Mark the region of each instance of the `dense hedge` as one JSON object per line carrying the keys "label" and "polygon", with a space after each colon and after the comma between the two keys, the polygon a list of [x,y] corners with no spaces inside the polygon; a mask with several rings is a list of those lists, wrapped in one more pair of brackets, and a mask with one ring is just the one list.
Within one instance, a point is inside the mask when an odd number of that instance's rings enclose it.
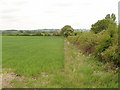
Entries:
{"label": "dense hedge", "polygon": [[93,33],[92,31],[86,32],[84,32],[76,36],[70,36],[67,38],[70,42],[78,47],[83,53],[92,54],[96,57],[98,57],[101,61],[108,62],[113,62],[116,66],[120,65],[118,55],[119,57],[118,44],[118,30],[117,25],[111,25],[107,30],[103,30],[103,31],[97,34]]}

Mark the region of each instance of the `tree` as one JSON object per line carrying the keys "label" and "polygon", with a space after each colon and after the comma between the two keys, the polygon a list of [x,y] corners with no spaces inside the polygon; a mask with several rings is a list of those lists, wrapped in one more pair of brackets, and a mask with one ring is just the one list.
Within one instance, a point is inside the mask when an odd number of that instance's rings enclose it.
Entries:
{"label": "tree", "polygon": [[18,32],[22,33],[25,31],[21,30]]}
{"label": "tree", "polygon": [[114,22],[116,19],[115,13],[114,15],[112,12],[111,18]]}
{"label": "tree", "polygon": [[92,31],[96,34],[102,31],[107,29],[109,26],[110,20],[108,19],[102,19],[104,20],[99,20],[94,24],[92,24],[92,26],[91,31]]}
{"label": "tree", "polygon": [[111,19],[111,18],[110,14],[107,14],[105,18],[106,19]]}
{"label": "tree", "polygon": [[35,36],[42,36],[41,32],[37,31],[35,32]]}
{"label": "tree", "polygon": [[94,24],[92,24],[91,31],[92,31],[96,34],[104,30],[106,30],[110,27],[108,26],[115,24],[116,17],[115,14],[113,14],[109,15],[111,14],[107,14],[105,18],[101,20],[99,20]]}
{"label": "tree", "polygon": [[60,34],[66,37],[71,36],[73,34],[74,30],[70,25],[67,25],[65,26],[61,29]]}
{"label": "tree", "polygon": [[106,15],[105,19],[108,19],[114,21],[116,20],[116,17],[114,13],[110,14],[112,15],[108,14]]}

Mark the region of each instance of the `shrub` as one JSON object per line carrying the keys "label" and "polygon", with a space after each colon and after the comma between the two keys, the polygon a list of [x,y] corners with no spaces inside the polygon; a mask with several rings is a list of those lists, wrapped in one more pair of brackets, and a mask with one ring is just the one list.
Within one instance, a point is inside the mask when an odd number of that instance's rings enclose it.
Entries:
{"label": "shrub", "polygon": [[103,59],[108,62],[114,62],[114,64],[118,64],[119,63],[118,56],[118,46],[116,45],[112,46],[111,46],[103,52],[101,54]]}
{"label": "shrub", "polygon": [[104,31],[100,33],[99,33],[96,38],[97,38],[97,45],[95,47],[95,54],[100,57],[101,57],[101,53],[107,49],[111,44],[111,38],[109,34],[107,34],[109,33]]}
{"label": "shrub", "polygon": [[86,32],[82,33],[79,37],[77,41],[78,44],[79,42],[79,47],[82,51],[86,53],[90,53],[94,52],[94,47],[96,44],[96,35],[94,33],[90,32]]}
{"label": "shrub", "polygon": [[94,47],[96,44],[96,35],[94,33],[90,32],[84,32],[82,33],[78,36],[69,36],[68,39],[70,42],[76,45],[77,45],[77,47],[81,49],[84,53],[90,53],[94,52]]}
{"label": "shrub", "polygon": [[80,36],[70,36],[66,38],[72,43],[75,44],[77,40],[79,37]]}

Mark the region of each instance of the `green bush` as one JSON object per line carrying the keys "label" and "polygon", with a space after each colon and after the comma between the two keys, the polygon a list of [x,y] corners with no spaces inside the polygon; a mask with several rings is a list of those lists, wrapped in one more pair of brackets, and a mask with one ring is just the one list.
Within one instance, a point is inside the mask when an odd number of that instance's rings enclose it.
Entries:
{"label": "green bush", "polygon": [[70,36],[66,38],[72,43],[75,44],[77,40],[79,37],[80,36]]}
{"label": "green bush", "polygon": [[101,32],[97,35],[96,39],[97,37],[97,45],[95,47],[95,54],[100,57],[101,57],[101,53],[107,49],[111,44],[112,40],[111,42],[111,38],[109,34],[107,33],[109,32],[104,31],[102,32]]}
{"label": "green bush", "polygon": [[118,59],[118,54],[119,56],[118,49],[118,31],[116,27],[115,26],[111,26],[111,28],[109,28],[106,30],[104,30],[97,34],[94,34],[94,33],[90,31],[88,32],[84,32],[79,35],[75,36],[70,36],[67,38],[70,42],[78,47],[83,53],[92,54],[99,58],[101,61],[112,62],[116,65],[118,66],[118,65],[120,61]]}
{"label": "green bush", "polygon": [[94,52],[95,48],[94,50],[94,46],[96,45],[96,34],[95,34],[92,32],[84,32],[82,33],[78,36],[69,36],[68,39],[70,42],[76,45],[77,45],[77,47],[81,49],[84,53],[90,53]]}
{"label": "green bush", "polygon": [[108,49],[101,53],[103,59],[108,62],[112,62],[116,64],[120,63],[119,62],[118,59],[118,46],[116,45],[112,46],[111,45]]}
{"label": "green bush", "polygon": [[96,44],[96,35],[94,33],[90,32],[86,32],[82,33],[79,37],[77,41],[78,44],[79,42],[79,47],[82,51],[86,53],[90,53],[94,52],[94,47]]}

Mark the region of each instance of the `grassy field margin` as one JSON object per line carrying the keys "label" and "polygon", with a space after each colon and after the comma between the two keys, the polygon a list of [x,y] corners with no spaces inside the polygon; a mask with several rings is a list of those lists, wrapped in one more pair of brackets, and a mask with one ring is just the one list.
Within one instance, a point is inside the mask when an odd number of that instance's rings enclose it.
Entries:
{"label": "grassy field margin", "polygon": [[107,68],[111,65],[109,63],[105,64],[97,60],[97,58],[95,58],[91,55],[86,55],[84,54],[70,43],[66,40],[64,45],[65,49],[65,69],[64,67],[65,75],[64,73],[65,77],[67,84],[66,82],[67,87],[74,88],[118,88],[118,73],[117,73],[113,70]]}

